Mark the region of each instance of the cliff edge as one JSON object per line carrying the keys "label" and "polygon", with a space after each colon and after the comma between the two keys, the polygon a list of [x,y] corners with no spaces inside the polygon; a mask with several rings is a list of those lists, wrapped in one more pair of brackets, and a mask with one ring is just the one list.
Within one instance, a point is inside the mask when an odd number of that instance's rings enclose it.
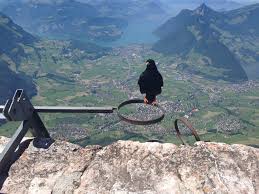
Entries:
{"label": "cliff edge", "polygon": [[[259,193],[259,149],[243,145],[231,145],[220,143],[211,143],[199,142],[192,146],[177,146],[173,144],[148,143],[144,143],[129,141],[119,141],[106,147],[94,146],[89,146],[84,148],[67,142],[58,141],[54,141],[50,139],[28,139],[23,142],[22,147],[27,148],[23,154],[13,163],[6,178],[2,177],[2,186],[1,193],[47,193],[69,193],[89,193],[94,194],[117,193],[121,194],[132,193],[159,194],[184,193]],[[0,153],[9,139],[2,137],[0,139]]]}

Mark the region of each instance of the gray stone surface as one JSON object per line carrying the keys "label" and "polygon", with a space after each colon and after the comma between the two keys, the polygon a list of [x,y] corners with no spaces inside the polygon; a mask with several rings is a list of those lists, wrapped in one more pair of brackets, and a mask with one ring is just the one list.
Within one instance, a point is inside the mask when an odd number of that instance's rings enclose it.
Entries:
{"label": "gray stone surface", "polygon": [[[173,144],[147,143],[142,143],[130,141],[119,141],[113,144],[103,148],[99,146],[91,146],[84,148],[78,146],[70,143],[59,141],[55,141],[48,149],[38,148],[37,145],[47,141],[42,139],[35,142],[31,142],[28,148],[16,162],[11,167],[9,171],[9,176],[5,181],[0,193],[47,193],[55,193],[79,194],[84,193],[97,194],[116,193],[120,194],[133,193],[145,194],[197,193],[259,193],[259,149],[254,148],[243,145],[231,145],[220,143],[208,143],[202,142],[196,143],[194,147],[186,146],[177,146]],[[2,137],[0,140],[0,147],[6,143],[6,139]]]}

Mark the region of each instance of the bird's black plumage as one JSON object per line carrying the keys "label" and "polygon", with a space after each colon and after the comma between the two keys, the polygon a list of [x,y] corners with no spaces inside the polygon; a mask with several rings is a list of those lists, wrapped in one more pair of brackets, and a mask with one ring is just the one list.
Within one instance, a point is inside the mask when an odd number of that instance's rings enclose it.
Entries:
{"label": "bird's black plumage", "polygon": [[156,95],[161,94],[162,90],[161,91],[161,87],[163,87],[163,80],[162,76],[159,72],[154,62],[152,62],[148,64],[145,70],[140,76],[138,82],[139,88],[140,86],[140,91],[142,94],[145,93],[148,100],[154,100]]}

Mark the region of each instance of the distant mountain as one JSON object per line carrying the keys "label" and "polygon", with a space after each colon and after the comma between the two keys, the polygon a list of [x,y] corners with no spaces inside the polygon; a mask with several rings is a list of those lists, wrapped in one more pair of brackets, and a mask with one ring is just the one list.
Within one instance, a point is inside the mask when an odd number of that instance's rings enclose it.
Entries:
{"label": "distant mountain", "polygon": [[38,40],[30,34],[25,31],[19,26],[12,22],[12,20],[8,17],[1,13],[0,14],[0,35],[1,33],[0,40],[1,43],[0,48],[0,52],[1,54],[5,54],[12,58],[14,60],[16,60],[20,58],[16,56],[20,56],[24,54],[23,51],[23,46],[26,45],[31,46],[33,43]]}
{"label": "distant mountain", "polygon": [[92,0],[80,0],[89,4],[90,4],[100,11],[100,13],[104,16],[114,17],[118,18],[122,18],[128,20],[141,18],[142,20],[147,19],[154,19],[158,17],[163,17],[165,14],[165,10],[160,6],[162,5],[158,2],[160,1],[150,0],[98,0],[94,1]]}
{"label": "distant mountain", "polygon": [[[37,81],[37,77],[51,74],[52,79],[59,79],[60,76],[55,71],[57,67],[53,65],[59,66],[59,64],[68,63],[76,65],[84,60],[89,60],[96,59],[107,54],[110,50],[110,48],[104,48],[91,43],[75,40],[64,41],[56,40],[43,40],[33,36],[14,23],[10,18],[1,13],[0,14],[0,104],[3,104],[6,99],[12,96],[17,88],[21,88],[25,89],[30,97],[37,94],[36,86],[33,81]],[[64,80],[69,78],[64,76]]]}
{"label": "distant mountain", "polygon": [[99,10],[95,7],[88,4],[82,3],[72,0],[49,1],[33,0],[28,0],[26,1],[13,1],[3,8],[3,12],[14,20],[18,24],[31,33],[43,36],[48,36],[61,39],[71,38],[73,39],[78,38],[104,40],[111,40],[119,38],[122,34],[122,29],[127,23],[125,20],[116,18],[102,16]]}
{"label": "distant mountain", "polygon": [[246,6],[235,10],[224,12],[225,19],[225,23],[221,26],[224,30],[227,30],[235,34],[250,35],[252,35],[259,36],[259,27],[258,23],[259,13],[259,4],[256,4],[252,5]]}
{"label": "distant mountain", "polygon": [[158,0],[160,1],[162,6],[169,14],[173,15],[178,13],[183,9],[194,9],[203,3],[204,3],[215,10],[220,11],[224,11],[236,9],[241,7],[244,6],[244,5],[238,2],[229,0],[173,0],[175,1],[169,0]]}
{"label": "distant mountain", "polygon": [[24,47],[30,47],[37,39],[28,33],[24,31],[21,27],[13,23],[11,19],[1,13],[0,14],[0,47],[0,104],[4,103],[7,98],[12,96],[17,88],[23,88],[27,90],[29,95],[31,96],[36,94],[36,88],[31,78],[23,73],[17,71],[21,58],[26,56],[24,51]]}
{"label": "distant mountain", "polygon": [[37,91],[36,92],[36,87],[31,79],[32,78],[22,73],[18,73],[14,71],[13,71],[9,68],[9,64],[5,63],[4,61],[0,60],[0,104],[4,104],[6,101],[8,99],[12,97],[16,89],[25,89],[27,94],[31,97],[31,96],[36,95]]}
{"label": "distant mountain", "polygon": [[[195,10],[182,10],[177,16],[170,19],[156,30],[155,34],[161,38],[153,47],[154,50],[162,53],[179,55],[192,58],[191,62],[194,63],[184,67],[193,72],[202,72],[203,75],[207,75],[202,70],[204,66],[209,67],[216,68],[223,74],[220,76],[218,75],[214,77],[211,73],[209,77],[216,79],[222,79],[232,81],[238,81],[247,80],[247,76],[241,65],[245,65],[236,53],[242,53],[240,44],[236,43],[236,41],[241,41],[248,37],[258,37],[259,29],[257,22],[259,15],[259,4],[257,4],[231,11],[223,12],[217,12],[203,4]],[[198,55],[207,59],[203,60],[200,60],[201,58],[194,60],[194,56]],[[207,61],[205,62],[200,62],[199,68],[195,67],[196,61]]]}

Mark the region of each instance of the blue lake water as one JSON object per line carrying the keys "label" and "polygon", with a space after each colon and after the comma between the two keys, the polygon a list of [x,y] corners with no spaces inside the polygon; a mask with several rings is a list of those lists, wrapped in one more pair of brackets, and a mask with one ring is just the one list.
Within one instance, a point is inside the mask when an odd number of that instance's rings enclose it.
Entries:
{"label": "blue lake water", "polygon": [[[121,37],[118,39],[114,41],[90,41],[89,38],[85,37],[78,37],[78,40],[82,41],[89,42],[89,41],[103,47],[109,47],[126,46],[132,44],[152,44],[159,40],[159,38],[153,34],[154,31],[168,19],[165,17],[160,17],[162,18],[157,18],[153,20],[143,19],[140,18],[139,20],[133,19],[135,20],[128,21],[128,25],[124,28],[122,29],[123,33]],[[49,39],[62,40],[66,39],[68,40],[71,38],[68,36],[60,36],[48,35],[41,34],[41,37],[45,37]]]}
{"label": "blue lake water", "polygon": [[128,26],[123,30],[124,32],[121,38],[115,41],[109,42],[99,42],[101,41],[95,42],[98,44],[102,46],[116,47],[117,46],[125,46],[131,44],[135,44],[135,43],[139,44],[144,43],[151,44],[157,41],[159,39],[153,33],[154,30],[158,28],[161,23],[160,22],[144,21],[140,20],[140,21],[129,22]]}

